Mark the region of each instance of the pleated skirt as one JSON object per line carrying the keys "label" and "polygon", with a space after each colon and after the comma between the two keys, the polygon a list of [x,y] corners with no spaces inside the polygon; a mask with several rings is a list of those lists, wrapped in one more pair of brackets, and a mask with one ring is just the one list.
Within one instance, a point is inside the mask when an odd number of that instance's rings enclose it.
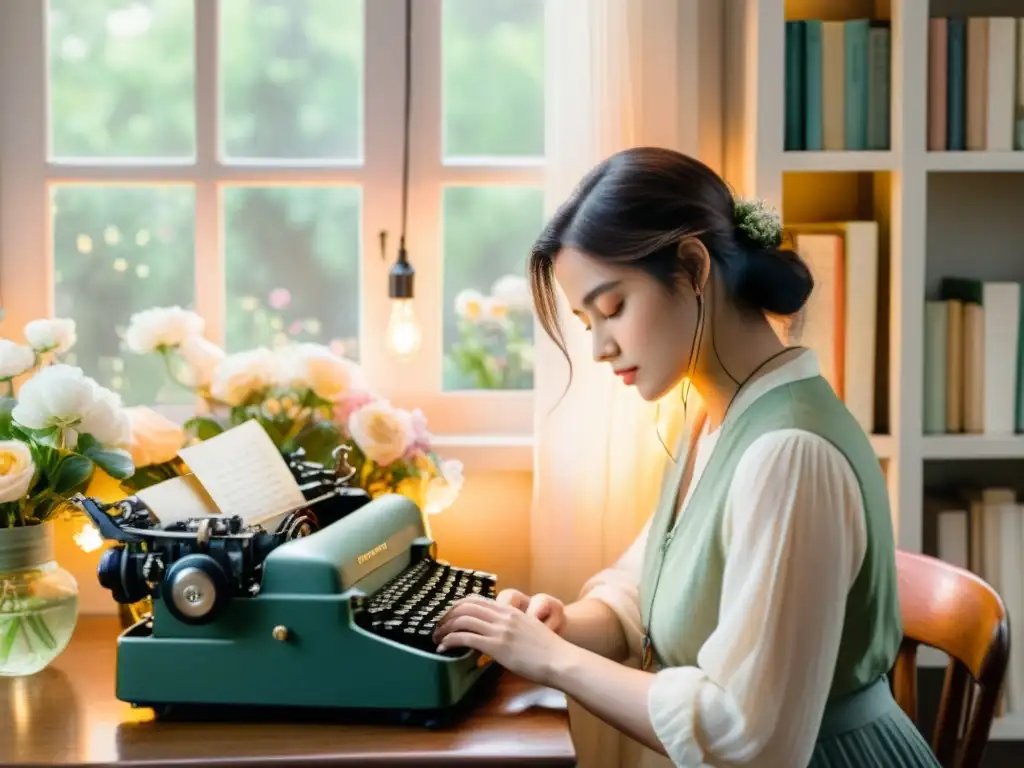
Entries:
{"label": "pleated skirt", "polygon": [[808,768],[941,768],[927,742],[911,720],[899,707],[891,693],[887,679],[883,677],[877,682],[846,697],[830,703],[826,709],[816,745]]}

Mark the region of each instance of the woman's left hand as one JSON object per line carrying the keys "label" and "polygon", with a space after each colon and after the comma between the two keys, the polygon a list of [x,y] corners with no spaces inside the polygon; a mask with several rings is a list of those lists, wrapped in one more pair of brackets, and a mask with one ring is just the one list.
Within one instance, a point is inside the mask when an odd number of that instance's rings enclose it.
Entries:
{"label": "woman's left hand", "polygon": [[442,618],[435,631],[433,638],[441,650],[462,647],[472,648],[491,657],[505,669],[542,685],[549,685],[559,662],[572,652],[573,646],[535,618],[516,608],[476,595],[470,595],[456,602]]}

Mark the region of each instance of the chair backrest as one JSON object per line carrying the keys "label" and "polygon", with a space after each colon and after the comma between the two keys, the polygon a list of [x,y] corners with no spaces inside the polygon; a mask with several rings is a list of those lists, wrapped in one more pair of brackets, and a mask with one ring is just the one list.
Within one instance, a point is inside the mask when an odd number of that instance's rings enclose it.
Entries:
{"label": "chair backrest", "polygon": [[917,722],[917,647],[922,644],[938,649],[949,656],[931,747],[942,766],[948,768],[979,768],[1007,670],[1010,647],[1009,620],[1003,601],[992,587],[973,573],[926,555],[897,551],[897,564],[904,638],[893,673],[894,697],[908,715]]}

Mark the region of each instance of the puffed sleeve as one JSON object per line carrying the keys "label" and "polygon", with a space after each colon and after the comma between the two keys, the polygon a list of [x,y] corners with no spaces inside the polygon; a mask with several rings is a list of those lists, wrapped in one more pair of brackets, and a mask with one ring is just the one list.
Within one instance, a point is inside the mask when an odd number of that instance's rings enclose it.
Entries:
{"label": "puffed sleeve", "polygon": [[847,595],[861,565],[867,543],[862,496],[850,464],[835,446],[814,433],[788,428],[766,434],[750,445],[739,460],[725,510],[722,534],[726,550],[719,623],[698,654],[696,666],[667,668],[655,673],[647,702],[655,732],[676,766],[727,765],[769,767],[806,765],[814,749],[838,653]]}
{"label": "puffed sleeve", "polygon": [[639,588],[644,552],[651,523],[649,519],[632,544],[614,564],[592,576],[581,589],[580,599],[593,599],[601,601],[614,612],[622,626],[630,654],[624,663],[639,666],[643,632],[639,596]]}

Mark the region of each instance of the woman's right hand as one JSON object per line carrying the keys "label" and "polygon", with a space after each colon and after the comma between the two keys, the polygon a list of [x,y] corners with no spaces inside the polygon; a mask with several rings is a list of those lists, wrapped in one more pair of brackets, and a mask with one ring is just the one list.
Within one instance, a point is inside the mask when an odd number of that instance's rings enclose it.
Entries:
{"label": "woman's right hand", "polygon": [[553,596],[541,593],[536,594],[531,597],[518,590],[512,589],[504,589],[495,597],[498,603],[508,605],[536,618],[557,634],[561,632],[565,624],[565,608],[564,603]]}

